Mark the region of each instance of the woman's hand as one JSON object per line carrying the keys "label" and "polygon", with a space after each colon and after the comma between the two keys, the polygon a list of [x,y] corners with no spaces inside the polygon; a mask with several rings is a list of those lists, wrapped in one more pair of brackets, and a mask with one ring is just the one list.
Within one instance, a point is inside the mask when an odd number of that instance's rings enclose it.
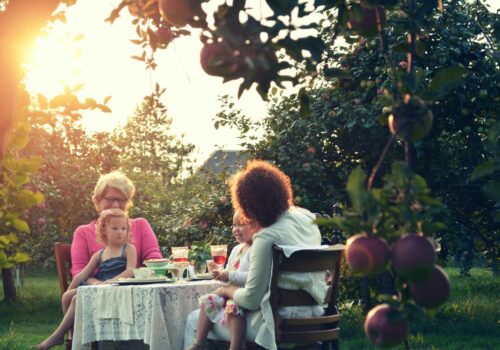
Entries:
{"label": "woman's hand", "polygon": [[239,287],[231,285],[226,286],[222,287],[221,287],[214,291],[214,293],[221,297],[232,298],[237,290],[239,289]]}
{"label": "woman's hand", "polygon": [[221,270],[223,271],[214,271],[213,270],[212,275],[215,280],[218,280],[224,282],[228,282],[229,280],[229,271],[225,270]]}

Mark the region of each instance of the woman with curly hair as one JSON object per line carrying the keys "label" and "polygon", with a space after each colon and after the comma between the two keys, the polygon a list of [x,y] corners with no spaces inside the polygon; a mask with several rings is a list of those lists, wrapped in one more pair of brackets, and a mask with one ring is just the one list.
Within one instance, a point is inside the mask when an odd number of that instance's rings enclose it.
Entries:
{"label": "woman with curly hair", "polygon": [[[269,292],[272,264],[272,248],[274,244],[304,247],[317,246],[321,244],[320,231],[314,222],[315,216],[307,210],[293,206],[293,195],[290,180],[280,169],[266,161],[256,160],[249,162],[245,169],[236,174],[231,181],[231,193],[234,210],[239,210],[246,219],[257,223],[263,229],[254,235],[247,281],[244,287],[229,285],[219,288],[216,292],[219,296],[230,298],[240,307],[249,310],[245,315],[247,324],[245,340],[255,342],[266,349],[276,349],[273,315],[269,301]],[[312,273],[310,274],[289,274],[282,276],[279,285],[288,289],[305,289],[321,304],[328,288],[324,280],[324,274]],[[324,313],[319,305],[314,307],[305,307],[283,308],[280,312],[286,317],[298,318],[318,316]],[[188,316],[185,333],[185,346],[194,345],[190,349],[204,349],[206,344],[193,341],[198,313],[195,311]],[[214,325],[207,338],[229,341],[229,335],[226,329]]]}

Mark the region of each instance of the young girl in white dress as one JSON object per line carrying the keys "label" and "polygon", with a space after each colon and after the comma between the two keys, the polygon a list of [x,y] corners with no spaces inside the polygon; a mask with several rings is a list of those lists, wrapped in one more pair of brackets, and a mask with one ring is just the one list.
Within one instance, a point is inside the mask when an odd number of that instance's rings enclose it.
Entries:
{"label": "young girl in white dress", "polygon": [[[199,300],[201,306],[196,334],[196,339],[188,349],[191,350],[201,350],[205,349],[205,343],[209,330],[215,322],[230,329],[231,343],[230,349],[240,349],[245,334],[246,326],[246,321],[244,317],[244,310],[237,306],[233,300],[212,293],[201,296]],[[252,241],[253,235],[261,230],[257,224],[244,220],[241,216],[239,211],[236,211],[233,217],[233,224],[232,231],[235,238],[240,244],[233,248],[229,257],[226,269],[212,272],[215,279],[235,285],[241,286],[245,285],[248,273]]]}

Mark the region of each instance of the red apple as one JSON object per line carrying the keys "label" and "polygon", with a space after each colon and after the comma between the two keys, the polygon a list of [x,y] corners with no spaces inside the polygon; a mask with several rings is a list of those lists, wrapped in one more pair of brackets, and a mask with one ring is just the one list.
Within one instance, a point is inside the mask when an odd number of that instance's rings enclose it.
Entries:
{"label": "red apple", "polygon": [[172,33],[169,27],[160,27],[157,31],[158,42],[162,44],[168,44],[172,39]]}
{"label": "red apple", "polygon": [[161,15],[169,24],[180,27],[186,25],[194,16],[189,0],[159,0],[159,10]]}
{"label": "red apple", "polygon": [[347,263],[354,273],[359,273],[363,275],[375,275],[385,271],[389,260],[390,254],[389,248],[386,242],[382,239],[377,237],[369,236],[362,234],[351,236],[347,241],[345,251]]}
{"label": "red apple", "polygon": [[410,297],[414,299],[416,303],[426,308],[434,308],[444,303],[448,299],[450,292],[450,281],[445,271],[440,267],[436,265],[429,276],[425,280],[410,282],[409,287]]}
{"label": "red apple", "polygon": [[397,241],[392,248],[391,256],[392,258],[392,265],[397,274],[409,280],[421,280],[427,278],[432,271],[436,261],[436,257],[434,245],[426,237],[415,234],[408,234]]}
{"label": "red apple", "polygon": [[388,118],[388,125],[392,134],[404,137],[408,135],[411,141],[416,141],[422,139],[431,129],[433,121],[433,116],[432,112],[425,103],[424,101],[417,97],[412,97],[408,103],[403,103],[395,107],[392,114]]}
{"label": "red apple", "polygon": [[[377,7],[373,6],[369,6],[361,5],[361,18],[355,15],[351,9],[349,12],[349,18],[347,24],[348,28],[359,32],[365,35],[374,35],[378,32],[377,23]],[[383,27],[385,23],[385,10],[379,6],[378,11],[381,26]]]}
{"label": "red apple", "polygon": [[222,43],[216,42],[218,43],[206,43],[202,49],[200,53],[200,62],[203,69],[207,74],[215,76],[224,76],[232,74],[236,72],[238,68],[238,65],[235,58],[232,54],[230,50]]}
{"label": "red apple", "polygon": [[408,321],[400,311],[386,304],[382,304],[373,308],[368,314],[365,321],[364,326],[365,333],[369,340],[377,347],[392,347],[401,344],[408,336]]}

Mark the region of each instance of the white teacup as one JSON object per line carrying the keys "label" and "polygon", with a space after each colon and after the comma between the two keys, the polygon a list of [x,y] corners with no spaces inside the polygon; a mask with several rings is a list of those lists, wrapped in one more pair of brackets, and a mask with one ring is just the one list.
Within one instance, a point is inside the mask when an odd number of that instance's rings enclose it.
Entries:
{"label": "white teacup", "polygon": [[151,277],[153,275],[153,271],[151,268],[147,267],[140,267],[142,268],[134,269],[133,268],[134,277],[138,279],[143,279]]}

